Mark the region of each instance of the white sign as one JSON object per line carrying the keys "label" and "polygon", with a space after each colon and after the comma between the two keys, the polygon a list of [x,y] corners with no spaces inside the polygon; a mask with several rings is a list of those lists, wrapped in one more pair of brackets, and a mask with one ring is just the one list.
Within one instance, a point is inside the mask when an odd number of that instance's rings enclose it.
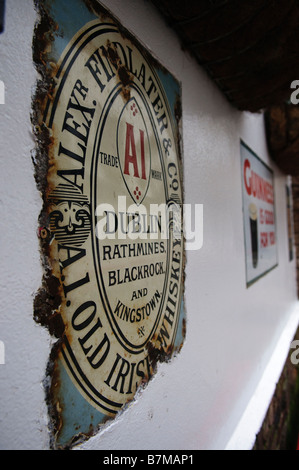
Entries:
{"label": "white sign", "polygon": [[277,252],[274,195],[273,172],[245,143],[241,141],[241,159],[242,181],[243,207],[243,217],[245,244],[246,270],[246,280],[247,286],[249,286],[270,270],[277,266]]}
{"label": "white sign", "polygon": [[[56,87],[53,100],[48,103],[45,123],[52,133],[47,200],[48,226],[42,228],[49,237],[49,250],[53,275],[60,281],[61,304],[59,310],[65,330],[60,358],[73,383],[88,403],[106,415],[113,416],[133,397],[140,385],[148,381],[154,372],[157,359],[170,357],[176,348],[177,337],[182,338],[182,306],[184,257],[182,227],[177,234],[174,207],[181,218],[182,202],[181,175],[176,123],[155,63],[145,51],[127,38],[114,21],[107,19],[104,23],[100,20],[94,20],[81,29],[70,42],[57,66]],[[178,85],[170,75],[168,81]]]}

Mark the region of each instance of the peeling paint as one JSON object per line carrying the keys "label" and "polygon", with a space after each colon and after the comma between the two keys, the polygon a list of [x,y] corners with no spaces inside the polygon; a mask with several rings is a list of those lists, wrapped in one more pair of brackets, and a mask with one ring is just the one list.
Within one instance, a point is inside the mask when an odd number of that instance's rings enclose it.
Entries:
{"label": "peeling paint", "polygon": [[[167,226],[167,236],[163,239],[160,216],[149,213],[150,205],[164,205],[164,209],[174,202],[182,207],[183,201],[181,157],[181,117],[180,84],[126,29],[94,0],[74,0],[71,6],[68,1],[36,0],[35,5],[41,17],[34,31],[33,59],[41,78],[37,84],[32,109],[32,123],[37,145],[33,157],[37,188],[42,193],[43,205],[39,218],[38,236],[44,273],[41,285],[34,302],[34,320],[47,329],[56,342],[51,353],[44,382],[48,407],[52,449],[68,449],[93,435],[103,424],[116,417],[155,374],[158,362],[168,362],[182,347],[186,328],[183,299],[185,258],[183,237],[174,236],[172,218]],[[128,206],[133,204],[135,213],[114,212],[119,221],[113,237],[109,237],[108,212],[100,214],[98,207],[107,203],[116,210],[119,197],[124,197]],[[139,239],[127,235],[142,206],[149,211],[139,218]],[[99,227],[103,227],[104,237],[99,236]],[[120,228],[127,222],[126,230]]]}

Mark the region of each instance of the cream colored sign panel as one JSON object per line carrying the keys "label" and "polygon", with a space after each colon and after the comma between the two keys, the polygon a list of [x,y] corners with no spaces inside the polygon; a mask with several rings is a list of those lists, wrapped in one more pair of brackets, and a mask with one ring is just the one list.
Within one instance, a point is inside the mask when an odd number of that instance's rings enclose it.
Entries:
{"label": "cream colored sign panel", "polygon": [[[62,447],[73,439],[75,434],[86,435],[99,424],[112,417],[134,396],[138,388],[150,379],[159,360],[168,360],[174,352],[179,350],[183,341],[184,323],[182,306],[184,258],[181,215],[182,203],[181,170],[179,147],[179,118],[180,88],[178,82],[119,24],[102,10],[88,10],[89,20],[71,37],[57,60],[64,24],[58,13],[62,7],[60,1],[60,8],[52,11],[57,25],[57,38],[51,46],[53,57],[47,57],[48,72],[54,78],[40,109],[39,126],[46,130],[48,166],[40,231],[43,251],[47,256],[48,273],[54,283],[46,283],[50,294],[60,298],[54,314],[41,315],[39,298],[36,303],[36,317],[51,325],[51,319],[56,318],[55,334],[60,337],[51,361],[50,409],[56,441]],[[69,395],[75,404],[69,409]],[[70,426],[70,416],[75,416]]]}

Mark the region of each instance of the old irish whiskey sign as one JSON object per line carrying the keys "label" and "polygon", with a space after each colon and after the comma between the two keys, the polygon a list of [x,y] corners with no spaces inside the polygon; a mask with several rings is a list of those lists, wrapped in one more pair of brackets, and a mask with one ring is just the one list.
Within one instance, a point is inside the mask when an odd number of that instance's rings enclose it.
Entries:
{"label": "old irish whiskey sign", "polygon": [[37,2],[40,19],[34,35],[34,60],[41,77],[37,85],[32,116],[37,144],[35,159],[37,184],[43,195],[43,206],[39,221],[39,231],[44,269],[43,283],[35,299],[35,320],[48,327],[50,332],[57,340],[52,351],[45,380],[53,448],[67,448],[94,433],[104,422],[115,417],[155,373],[157,362],[168,360],[180,349],[184,338],[183,293],[184,264],[180,143],[180,87],[176,79],[122,26],[96,2],[79,0],[46,0]]}

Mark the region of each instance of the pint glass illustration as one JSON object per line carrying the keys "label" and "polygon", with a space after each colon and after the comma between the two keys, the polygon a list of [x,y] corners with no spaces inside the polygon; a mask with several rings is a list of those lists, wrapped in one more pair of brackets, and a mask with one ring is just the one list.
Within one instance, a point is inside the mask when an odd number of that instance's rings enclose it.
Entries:
{"label": "pint glass illustration", "polygon": [[252,202],[249,206],[250,229],[251,240],[252,258],[252,263],[254,268],[256,268],[258,263],[258,213],[256,205]]}

